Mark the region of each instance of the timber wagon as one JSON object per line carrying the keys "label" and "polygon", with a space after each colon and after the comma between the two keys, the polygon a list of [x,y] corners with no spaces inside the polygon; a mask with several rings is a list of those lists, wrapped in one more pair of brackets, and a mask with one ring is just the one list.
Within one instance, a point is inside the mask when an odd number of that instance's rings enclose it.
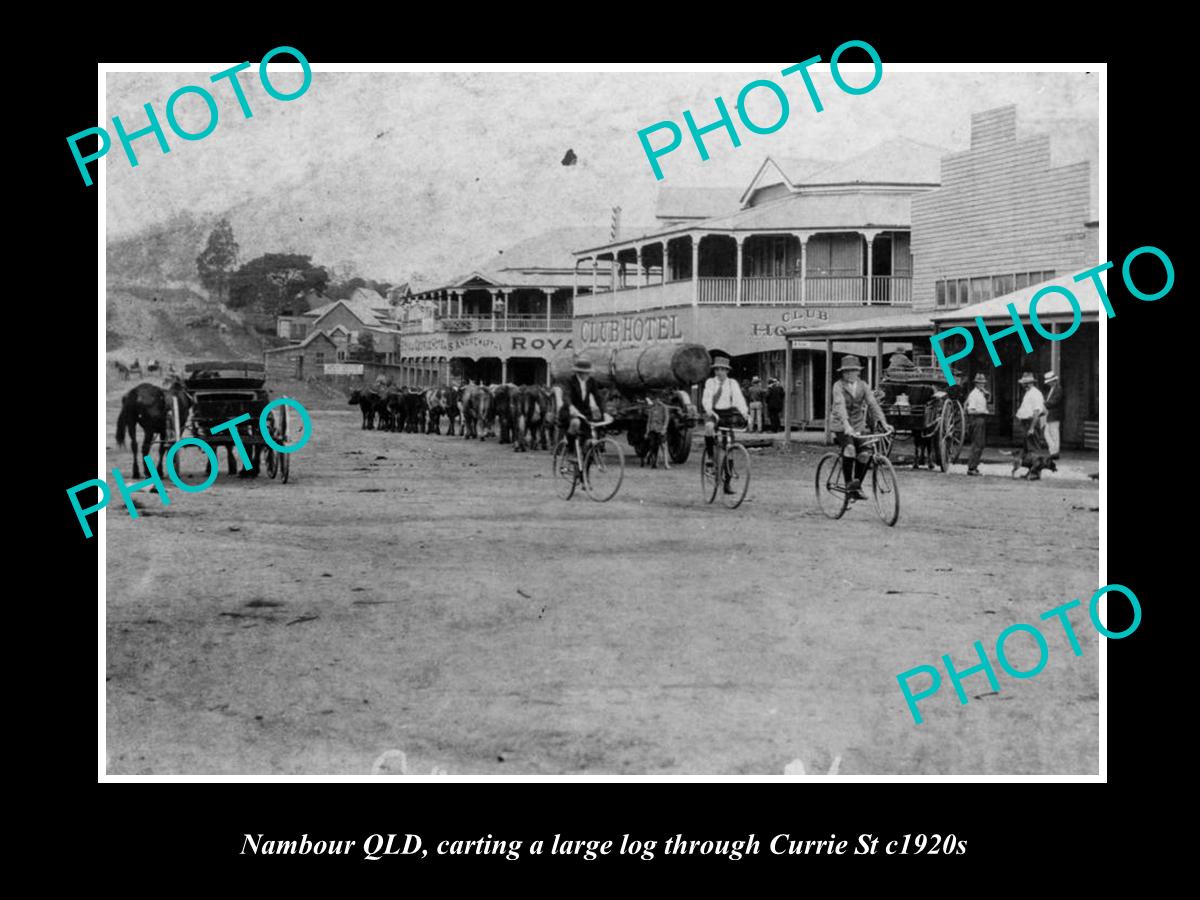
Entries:
{"label": "timber wagon", "polygon": [[604,349],[588,348],[574,357],[563,355],[551,363],[551,378],[559,384],[570,380],[574,359],[588,359],[592,364],[592,375],[605,396],[605,411],[614,421],[605,429],[610,433],[624,433],[629,444],[639,456],[645,455],[647,444],[647,423],[656,404],[661,404],[667,411],[665,441],[671,463],[682,464],[689,457],[693,430],[704,421],[695,404],[690,388],[708,376],[711,369],[709,352],[699,344],[653,345],[645,348]]}

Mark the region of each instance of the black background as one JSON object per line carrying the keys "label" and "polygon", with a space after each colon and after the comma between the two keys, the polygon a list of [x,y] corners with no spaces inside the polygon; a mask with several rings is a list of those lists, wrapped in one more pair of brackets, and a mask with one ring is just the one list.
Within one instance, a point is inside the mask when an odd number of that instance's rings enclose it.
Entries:
{"label": "black background", "polygon": [[[444,12],[447,22],[392,12],[387,20],[298,28],[291,13],[252,28],[238,10],[224,25],[173,27],[152,36],[122,27],[55,37],[54,58],[35,61],[46,78],[25,82],[42,99],[18,103],[13,134],[33,144],[17,172],[20,266],[36,267],[33,305],[70,321],[52,334],[55,367],[41,387],[80,397],[72,416],[41,414],[38,429],[9,435],[25,455],[38,443],[28,508],[45,521],[31,536],[36,590],[39,618],[28,624],[40,650],[53,645],[53,671],[68,676],[58,688],[22,681],[28,696],[52,698],[49,704],[22,702],[38,751],[26,765],[61,786],[96,771],[96,541],[84,541],[64,489],[95,476],[96,310],[97,192],[83,186],[64,136],[96,124],[96,62],[257,60],[276,45],[298,46],[312,62],[419,60],[804,59],[851,39],[867,40],[888,62],[1081,60],[1109,63],[1108,208],[1109,293],[1117,314],[1108,324],[1108,582],[1125,584],[1142,600],[1143,623],[1130,639],[1108,642],[1108,782],[1103,785],[1019,784],[549,784],[103,785],[77,805],[43,807],[29,826],[85,848],[125,871],[171,870],[188,885],[276,884],[279,875],[331,870],[401,890],[420,874],[440,873],[447,887],[471,870],[491,878],[515,871],[531,885],[538,873],[648,875],[703,875],[706,884],[750,886],[745,874],[778,872],[784,890],[804,890],[810,871],[907,875],[895,885],[975,884],[945,876],[1039,867],[1043,884],[1106,868],[1100,844],[1114,835],[1132,853],[1158,840],[1159,819],[1138,815],[1142,803],[1156,802],[1189,762],[1157,701],[1187,697],[1167,670],[1190,637],[1186,594],[1172,595],[1197,497],[1189,436],[1194,413],[1186,242],[1191,236],[1180,222],[1194,204],[1190,168],[1185,165],[1192,91],[1185,47],[1161,32],[1162,22],[1113,24],[996,8],[1000,24],[960,6],[956,25],[912,9],[890,26],[859,5],[826,27],[801,27],[798,7],[572,9]],[[239,856],[244,832],[269,836],[362,839],[373,833],[420,833],[429,847],[444,838],[615,838],[741,838],[754,831],[764,852],[738,861],[692,857],[574,859],[433,857],[426,860]],[[835,832],[853,843],[857,835],[951,834],[969,843],[961,856],[775,857],[764,846],[775,833],[818,839]],[[1154,304],[1127,295],[1118,271],[1126,253],[1149,243],[1167,252],[1176,268],[1174,291]],[[1127,625],[1115,610],[1109,628]]]}

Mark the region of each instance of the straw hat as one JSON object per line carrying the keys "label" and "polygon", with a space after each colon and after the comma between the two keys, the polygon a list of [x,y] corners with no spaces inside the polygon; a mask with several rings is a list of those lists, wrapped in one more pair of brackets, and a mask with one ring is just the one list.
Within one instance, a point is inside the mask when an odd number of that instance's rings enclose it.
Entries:
{"label": "straw hat", "polygon": [[714,369],[722,368],[728,370],[731,368],[730,361],[727,357],[721,356],[717,356],[713,358],[712,367]]}
{"label": "straw hat", "polygon": [[1023,373],[1018,382],[1018,384],[1036,384],[1036,379],[1031,373],[1025,372],[1027,373]]}
{"label": "straw hat", "polygon": [[1048,383],[1058,380],[1058,376],[1052,371],[1050,371],[1045,374],[1044,379],[1045,382]]}
{"label": "straw hat", "polygon": [[988,381],[987,376],[982,373],[977,373],[974,378],[974,382],[979,385],[986,385]]}
{"label": "straw hat", "polygon": [[849,355],[844,357],[837,371],[856,370],[862,371],[862,367],[858,357],[853,355]]}
{"label": "straw hat", "polygon": [[590,360],[581,358],[582,359],[576,359],[573,366],[573,371],[580,373],[591,373],[592,369],[592,364]]}

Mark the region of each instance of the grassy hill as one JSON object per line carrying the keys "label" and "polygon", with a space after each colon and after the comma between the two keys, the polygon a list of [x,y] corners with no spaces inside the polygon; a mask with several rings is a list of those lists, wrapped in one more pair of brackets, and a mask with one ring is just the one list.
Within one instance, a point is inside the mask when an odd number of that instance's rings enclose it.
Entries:
{"label": "grassy hill", "polygon": [[204,358],[234,358],[261,359],[263,350],[281,342],[248,326],[238,314],[188,288],[182,287],[157,288],[110,283],[107,292],[106,354],[109,360],[118,359],[128,364],[137,357],[144,365],[149,358],[179,364]]}

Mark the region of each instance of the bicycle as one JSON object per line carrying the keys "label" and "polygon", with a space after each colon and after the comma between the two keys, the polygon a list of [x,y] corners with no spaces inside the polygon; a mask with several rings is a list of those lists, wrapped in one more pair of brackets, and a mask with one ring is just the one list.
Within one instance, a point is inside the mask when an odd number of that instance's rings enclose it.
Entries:
{"label": "bicycle", "polygon": [[[890,426],[885,431],[861,437],[860,442],[870,453],[861,486],[866,487],[869,480],[876,511],[886,525],[895,526],[900,510],[900,499],[894,468],[885,452],[891,446],[895,429]],[[853,500],[845,483],[842,462],[842,452],[825,454],[818,463],[815,482],[818,504],[828,518],[839,519]]]}
{"label": "bicycle", "polygon": [[748,451],[743,445],[733,440],[734,427],[718,426],[719,435],[712,452],[706,447],[701,459],[702,495],[707,503],[713,503],[720,487],[724,486],[722,496],[725,507],[735,509],[744,501],[750,481],[750,459]]}
{"label": "bicycle", "polygon": [[567,438],[563,437],[556,446],[552,461],[554,478],[561,498],[568,501],[573,496],[577,486],[582,486],[586,494],[594,501],[605,502],[615,496],[624,479],[624,454],[619,444],[614,439],[603,436],[603,429],[612,423],[613,417],[606,415],[602,420],[588,423],[592,436],[584,441],[581,436],[576,440],[575,459],[570,458]]}

